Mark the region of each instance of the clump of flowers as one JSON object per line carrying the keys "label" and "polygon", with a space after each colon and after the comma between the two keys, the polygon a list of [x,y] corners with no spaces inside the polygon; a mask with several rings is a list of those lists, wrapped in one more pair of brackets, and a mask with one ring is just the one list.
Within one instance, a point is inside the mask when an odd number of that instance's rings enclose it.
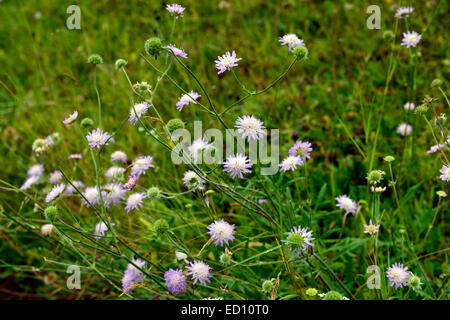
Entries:
{"label": "clump of flowers", "polygon": [[314,240],[312,230],[308,230],[308,227],[303,228],[300,226],[296,227],[294,226],[288,234],[286,242],[292,252],[298,256],[301,252],[306,253],[308,249],[315,245],[311,242]]}
{"label": "clump of flowers", "polygon": [[218,246],[218,245],[223,246],[224,242],[227,246],[229,241],[233,241],[234,239],[235,229],[234,225],[232,225],[222,219],[221,220],[215,221],[209,225],[207,229],[209,230],[208,233],[212,237],[209,239],[214,240],[215,245]]}

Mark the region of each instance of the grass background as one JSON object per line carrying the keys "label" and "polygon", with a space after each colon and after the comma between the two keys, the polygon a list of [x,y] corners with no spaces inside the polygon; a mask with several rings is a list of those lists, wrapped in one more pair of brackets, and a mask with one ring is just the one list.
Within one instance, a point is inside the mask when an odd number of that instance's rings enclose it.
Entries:
{"label": "grass background", "polygon": [[[253,114],[271,128],[280,128],[281,156],[285,155],[293,142],[291,132],[298,131],[301,138],[313,142],[314,151],[306,172],[263,178],[253,177],[234,186],[254,199],[272,196],[276,205],[270,210],[280,219],[285,233],[293,225],[309,223],[309,213],[313,216],[313,229],[318,239],[316,249],[358,299],[376,299],[375,292],[364,287],[372,248],[369,238],[363,236],[361,220],[349,217],[341,231],[342,213],[334,207],[334,197],[345,193],[361,202],[368,212],[372,198],[365,179],[367,171],[374,168],[388,170],[382,159],[387,154],[396,156],[393,166],[400,198],[400,208],[396,205],[390,189],[381,196],[381,207],[392,219],[389,228],[382,224],[379,240],[379,264],[382,270],[396,260],[405,263],[425,281],[423,296],[389,291],[384,282],[381,298],[447,298],[448,262],[448,227],[443,216],[448,212],[445,198],[436,223],[427,241],[422,240],[437,206],[436,190],[448,190],[448,184],[438,179],[441,162],[437,155],[427,156],[426,151],[434,142],[425,122],[402,108],[407,100],[418,104],[427,95],[443,98],[430,84],[434,78],[448,79],[450,62],[446,37],[449,28],[448,5],[445,1],[414,1],[415,10],[409,22],[409,28],[423,34],[417,50],[420,54],[413,66],[407,49],[399,45],[401,32],[407,30],[403,19],[398,21],[397,42],[393,47],[381,37],[385,30],[394,30],[396,1],[381,1],[381,30],[369,30],[366,25],[368,1],[181,1],[187,9],[184,17],[177,20],[174,36],[169,40],[173,20],[160,1],[75,1],[81,8],[81,30],[68,30],[65,25],[70,1],[5,1],[0,2],[0,60],[1,64],[0,115],[1,142],[0,179],[18,187],[25,181],[27,168],[37,162],[30,149],[36,138],[59,132],[64,140],[45,158],[46,174],[60,166],[73,177],[93,186],[96,173],[79,132],[62,125],[61,120],[75,109],[84,117],[97,118],[97,103],[93,83],[93,68],[85,62],[90,54],[99,53],[106,62],[98,67],[98,85],[101,96],[103,128],[112,133],[128,114],[132,95],[125,77],[114,68],[114,61],[121,57],[129,61],[126,69],[132,80],[154,82],[158,76],[141,57],[145,40],[156,35],[189,53],[187,63],[206,86],[220,112],[244,95],[230,73],[219,79],[213,61],[227,50],[235,50],[242,59],[236,72],[249,89],[262,89],[286,69],[291,59],[286,48],[279,45],[278,37],[287,33],[296,33],[305,41],[310,53],[308,61],[298,63],[282,82],[267,94],[258,96],[235,108],[223,118],[230,127],[239,115]],[[231,248],[236,261],[250,261],[232,270],[221,267],[217,260],[222,250],[210,247],[204,253],[212,267],[220,273],[220,285],[226,284],[234,294],[225,297],[263,298],[260,288],[262,280],[276,277],[284,269],[279,291],[279,298],[305,298],[304,289],[311,286],[326,290],[317,275],[323,276],[334,290],[341,290],[328,273],[313,262],[313,267],[302,261],[287,268],[267,225],[251,216],[245,209],[218,192],[211,196],[213,209],[208,213],[199,197],[188,195],[171,200],[148,203],[143,213],[126,215],[120,209],[113,212],[122,236],[162,269],[153,271],[160,277],[163,270],[173,266],[173,246],[168,240],[155,237],[149,230],[152,221],[161,216],[169,220],[173,230],[188,249],[198,252],[207,239],[204,231],[212,216],[226,216],[238,226],[239,236]],[[1,221],[1,294],[6,297],[89,298],[116,298],[121,294],[85,261],[94,252],[79,245],[73,253],[59,240],[45,241],[5,216]],[[103,157],[102,168],[109,167],[109,154],[115,149],[124,150],[131,159],[142,154],[153,155],[157,167],[140,182],[145,188],[154,185],[170,192],[184,191],[180,181],[185,168],[171,165],[170,154],[136,127],[126,124],[113,147],[108,147]],[[219,123],[196,108],[188,107],[180,114],[174,107],[181,92],[165,79],[153,101],[165,120],[180,116],[190,129],[194,120],[201,119],[204,127],[220,127]],[[30,225],[39,226],[46,220],[23,195],[5,189],[0,191],[0,200],[5,212]],[[81,229],[92,230],[97,218],[81,206],[79,199],[64,200],[65,218],[70,221],[69,211],[75,213]],[[125,260],[101,255],[96,268],[117,285],[127,264]],[[82,290],[68,290],[65,285],[65,264],[84,265]],[[184,89],[200,91],[195,82],[176,63],[169,73]],[[138,298],[170,297],[151,283],[136,290]],[[187,293],[181,299],[223,294],[216,287]],[[383,109],[382,102],[391,51],[393,55],[393,74]],[[404,139],[394,132],[400,122],[409,122],[413,127],[412,135]],[[65,159],[71,153],[84,153],[85,157],[75,165]],[[37,198],[50,186],[46,184],[32,191]],[[437,106],[438,112],[448,111],[445,101]],[[380,117],[380,131],[376,149],[374,143]],[[262,184],[270,191],[264,196]]]}

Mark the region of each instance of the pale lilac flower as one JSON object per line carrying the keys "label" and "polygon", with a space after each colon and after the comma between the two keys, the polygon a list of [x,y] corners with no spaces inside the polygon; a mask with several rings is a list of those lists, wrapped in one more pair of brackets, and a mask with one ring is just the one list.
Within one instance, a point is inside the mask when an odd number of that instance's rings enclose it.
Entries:
{"label": "pale lilac flower", "polygon": [[311,242],[314,240],[312,230],[308,230],[308,228],[302,228],[301,226],[295,227],[295,225],[288,234],[286,242],[292,252],[298,256],[302,252],[306,253],[308,249],[315,245]]}
{"label": "pale lilac flower", "polygon": [[130,123],[133,124],[138,121],[138,118],[141,118],[142,115],[147,112],[147,111],[150,107],[150,105],[146,102],[145,101],[143,102],[137,103],[132,106],[130,110],[130,114],[129,119]]}
{"label": "pale lilac flower", "polygon": [[406,102],[404,105],[404,109],[408,111],[414,111],[415,107],[415,104],[412,102]]}
{"label": "pale lilac flower", "polygon": [[421,35],[414,31],[408,31],[407,33],[403,33],[403,37],[401,45],[403,45],[407,47],[407,48],[414,47],[418,44],[421,39]]}
{"label": "pale lilac flower", "polygon": [[397,127],[396,131],[399,135],[404,136],[409,136],[411,134],[412,130],[412,126],[406,123],[402,123]]}
{"label": "pale lilac flower", "polygon": [[401,19],[402,18],[407,17],[413,12],[414,8],[412,7],[399,7],[396,12],[394,17],[397,18]]}
{"label": "pale lilac flower", "polygon": [[435,153],[441,149],[445,148],[446,146],[446,144],[437,144],[439,145],[435,145],[431,146],[430,150],[427,151],[427,154],[430,154]]}
{"label": "pale lilac flower", "polygon": [[402,288],[407,284],[407,281],[411,273],[408,271],[408,267],[404,267],[403,264],[398,263],[394,263],[391,267],[387,268],[387,276],[389,279],[390,285],[391,287],[395,285],[395,286],[396,291],[399,287]]}
{"label": "pale lilac flower", "polygon": [[373,224],[371,219],[370,218],[369,225],[364,224],[365,231],[364,232],[364,233],[368,233],[372,235],[373,235],[379,231],[379,229],[380,225],[375,225]]}
{"label": "pale lilac flower", "polygon": [[60,182],[63,177],[61,172],[58,170],[55,171],[50,174],[49,182],[55,184],[53,183],[57,183]]}
{"label": "pale lilac flower", "polygon": [[109,133],[105,132],[104,132],[98,128],[96,130],[92,130],[86,137],[88,141],[90,147],[92,148],[96,147],[96,148],[100,149],[100,147],[104,145],[108,145],[108,142],[107,142],[110,137]]}
{"label": "pale lilac flower", "polygon": [[117,174],[123,174],[125,171],[125,169],[121,167],[115,166],[111,166],[110,169],[109,167],[105,173],[105,176],[110,180],[114,180],[114,176]]}
{"label": "pale lilac flower", "polygon": [[245,156],[238,153],[237,152],[236,156],[228,156],[226,161],[223,163],[224,167],[224,172],[226,172],[230,173],[231,177],[234,178],[237,176],[242,179],[243,179],[243,174],[249,173],[252,171],[248,169],[252,167],[252,163],[250,163],[250,160]]}
{"label": "pale lilac flower", "polygon": [[288,45],[289,51],[291,51],[295,48],[299,46],[305,46],[304,42],[303,40],[298,38],[296,34],[287,34],[282,37],[280,37],[279,41],[281,44],[282,45]]}
{"label": "pale lilac flower", "polygon": [[[130,294],[131,293],[133,289],[135,284],[138,283],[142,282],[144,279],[144,273],[137,268],[131,263],[128,263],[126,271],[125,269],[124,275],[122,279],[122,290],[126,293]],[[139,259],[132,259],[132,262],[137,266],[142,269],[144,269],[146,263],[142,260],[138,258]]]}
{"label": "pale lilac flower", "polygon": [[71,159],[81,159],[82,157],[82,155],[80,154],[72,154],[68,156],[69,161]]}
{"label": "pale lilac flower", "polygon": [[192,91],[188,93],[190,94],[184,94],[181,96],[176,104],[177,109],[178,111],[182,111],[183,107],[186,105],[191,104],[189,103],[197,104],[197,100],[202,96],[196,92]]}
{"label": "pale lilac flower", "polygon": [[216,66],[216,67],[219,71],[218,70],[218,74],[224,73],[227,69],[229,71],[234,67],[238,66],[237,62],[243,59],[241,58],[237,58],[236,55],[235,51],[231,52],[233,53],[227,52],[222,56],[218,56],[218,60],[215,60]]}
{"label": "pale lilac flower", "polygon": [[442,175],[440,175],[440,179],[444,181],[450,181],[450,166],[446,165],[443,165],[441,169],[440,168],[440,173],[442,173]]}
{"label": "pale lilac flower", "polygon": [[370,188],[372,192],[381,193],[385,191],[386,189],[386,187],[379,187],[371,186],[371,188]]}
{"label": "pale lilac flower", "polygon": [[304,161],[311,158],[310,153],[313,150],[310,142],[304,142],[300,140],[299,139],[289,151],[289,156],[300,156],[302,159]]}
{"label": "pale lilac flower", "polygon": [[45,139],[46,144],[50,147],[52,147],[56,144],[55,143],[53,139],[52,136],[47,136]]}
{"label": "pale lilac flower", "polygon": [[30,167],[27,172],[28,176],[31,177],[35,176],[40,178],[45,170],[43,165],[41,164],[35,164]]}
{"label": "pale lilac flower", "polygon": [[164,48],[170,49],[170,51],[172,51],[174,55],[181,57],[187,59],[185,58],[189,58],[188,57],[187,53],[180,49],[172,45],[169,45]]}
{"label": "pale lilac flower", "polygon": [[189,189],[197,189],[203,191],[205,188],[204,183],[205,185],[205,182],[198,174],[193,171],[186,171],[182,179],[183,182],[185,186]]}
{"label": "pale lilac flower", "polygon": [[197,163],[199,159],[199,158],[202,154],[203,150],[206,150],[212,147],[213,147],[213,145],[209,143],[204,139],[203,138],[199,138],[199,139],[194,140],[191,145],[187,148],[193,160]]}
{"label": "pale lilac flower", "polygon": [[265,199],[258,199],[258,204],[262,204],[267,202],[267,200]]}
{"label": "pale lilac flower", "polygon": [[[105,236],[105,232],[109,230],[108,226],[103,222],[100,222],[95,225],[94,235],[95,234],[94,238],[97,240],[98,240],[103,236]],[[110,225],[114,226],[115,224],[113,223]]]}
{"label": "pale lilac flower", "polygon": [[346,195],[342,195],[340,196],[335,198],[338,203],[336,206],[346,211],[346,213],[351,213],[354,215],[356,215],[357,211],[357,203],[350,198]]}
{"label": "pale lilac flower", "polygon": [[64,124],[70,124],[74,122],[77,118],[78,116],[78,112],[76,111],[72,114],[68,116],[70,117],[65,118],[63,121]]}
{"label": "pale lilac flower", "polygon": [[180,269],[176,270],[170,269],[169,270],[165,272],[164,276],[169,292],[178,294],[181,292],[185,292],[186,288],[186,276],[183,275],[183,271]]}
{"label": "pale lilac flower", "polygon": [[266,132],[263,122],[256,118],[253,115],[249,116],[245,115],[241,118],[242,117],[238,117],[235,128],[239,129],[236,131],[241,134],[244,139],[247,138],[248,141],[253,140],[258,140],[264,136]]}
{"label": "pale lilac flower", "polygon": [[181,6],[178,4],[174,3],[166,6],[166,10],[170,12],[169,13],[177,19],[179,18],[177,17],[183,17],[183,13],[185,9],[185,8]]}
{"label": "pale lilac flower", "polygon": [[221,220],[215,221],[208,226],[207,229],[209,230],[207,234],[210,234],[210,240],[214,240],[214,243],[217,247],[220,243],[220,246],[223,246],[224,241],[227,246],[228,246],[228,242],[234,240],[234,238],[233,234],[235,234],[236,233],[234,225],[232,225],[222,219]]}
{"label": "pale lilac flower", "polygon": [[27,178],[23,184],[20,189],[22,190],[26,190],[30,188],[39,181],[40,177],[38,176],[29,176],[31,177]]}
{"label": "pale lilac flower", "polygon": [[[83,203],[84,203],[86,207],[90,207],[90,205],[100,204],[101,202],[100,195],[98,191],[97,186],[93,186],[91,187],[87,187],[83,193],[84,197],[89,201],[87,203],[87,201],[83,199]],[[103,190],[101,190],[102,199],[105,199],[107,193]]]}
{"label": "pale lilac flower", "polygon": [[141,156],[136,159],[133,163],[131,169],[131,175],[139,177],[140,175],[145,173],[147,169],[151,167],[153,168],[155,166],[151,164],[153,160],[154,159],[150,156]]}
{"label": "pale lilac flower", "polygon": [[45,224],[41,226],[41,235],[45,237],[50,235],[52,232],[54,228],[54,225],[52,224]]}
{"label": "pale lilac flower", "polygon": [[[76,189],[70,184],[66,187],[65,194],[72,194],[76,193]],[[72,181],[72,184],[78,189],[84,188],[84,183],[80,181]]]}
{"label": "pale lilac flower", "polygon": [[128,197],[126,206],[125,207],[127,214],[132,210],[134,209],[138,210],[137,209],[142,206],[142,202],[145,197],[146,199],[146,197],[145,193],[136,193],[132,194]]}
{"label": "pale lilac flower", "polygon": [[130,176],[129,175],[128,180],[124,185],[124,188],[129,191],[131,191],[135,186],[137,182],[138,177],[136,176]]}
{"label": "pale lilac flower", "polygon": [[122,151],[119,150],[114,152],[111,155],[111,161],[114,162],[126,163],[128,159],[126,153]]}
{"label": "pale lilac flower", "polygon": [[55,185],[52,190],[48,193],[45,199],[45,203],[46,201],[47,203],[52,201],[56,198],[63,192],[65,188],[65,184],[57,184],[59,185]]}
{"label": "pale lilac flower", "polygon": [[290,170],[294,171],[297,167],[298,166],[302,166],[304,163],[303,159],[299,156],[289,156],[283,160],[281,164],[279,164],[279,167],[281,167],[280,171],[285,172],[289,170]]}
{"label": "pale lilac flower", "polygon": [[194,261],[189,263],[188,263],[186,267],[189,271],[186,275],[190,275],[193,282],[195,284],[196,284],[198,280],[202,286],[206,286],[207,281],[209,283],[211,282],[209,278],[213,276],[210,272],[211,267],[207,264],[202,261]]}
{"label": "pale lilac flower", "polygon": [[105,205],[108,209],[111,205],[116,205],[122,200],[123,200],[127,191],[120,183],[110,183],[112,184],[107,184],[104,189],[107,192],[106,197]]}

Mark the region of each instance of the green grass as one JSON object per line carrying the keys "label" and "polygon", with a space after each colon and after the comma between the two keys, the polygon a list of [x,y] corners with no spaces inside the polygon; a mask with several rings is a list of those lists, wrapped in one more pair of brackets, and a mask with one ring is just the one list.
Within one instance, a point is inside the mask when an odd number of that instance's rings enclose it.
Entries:
{"label": "green grass", "polygon": [[[425,119],[403,109],[407,100],[419,105],[426,95],[437,98],[427,117],[434,124],[434,113],[448,113],[449,107],[440,90],[429,85],[434,78],[445,80],[441,90],[448,95],[449,61],[447,1],[416,1],[414,13],[407,21],[394,19],[396,1],[381,2],[381,30],[368,30],[366,24],[369,1],[179,1],[187,8],[184,17],[177,20],[171,37],[173,20],[160,1],[76,1],[81,8],[81,30],[66,29],[66,8],[73,2],[55,1],[3,1],[0,5],[0,89],[0,167],[0,202],[3,208],[0,218],[0,253],[0,297],[67,299],[108,299],[127,298],[148,299],[158,294],[160,298],[198,299],[210,296],[241,299],[271,298],[260,291],[263,280],[280,277],[276,299],[312,299],[304,293],[310,286],[327,293],[328,287],[349,297],[336,278],[337,276],[356,299],[448,299],[448,198],[438,198],[437,190],[449,192],[448,183],[438,179],[444,159],[439,153],[427,155],[429,147],[436,144]],[[38,230],[46,221],[43,211],[50,184],[43,181],[25,194],[17,190],[25,181],[29,165],[43,163],[47,174],[61,167],[69,179],[82,180],[88,187],[96,184],[96,169],[85,139],[86,129],[79,126],[80,120],[89,116],[98,127],[98,108],[93,66],[86,63],[90,54],[101,54],[105,63],[96,67],[97,85],[101,102],[103,129],[113,134],[128,116],[132,101],[138,101],[122,71],[115,70],[114,63],[119,57],[129,61],[125,69],[132,82],[146,81],[154,86],[160,75],[144,59],[165,71],[165,55],[156,60],[144,53],[144,42],[154,35],[185,50],[190,58],[184,61],[204,86],[219,114],[246,94],[229,71],[219,79],[213,61],[227,51],[235,50],[242,59],[234,70],[248,90],[263,90],[288,68],[293,58],[277,39],[287,33],[295,33],[305,40],[310,58],[298,62],[276,86],[233,107],[220,118],[230,128],[238,116],[253,114],[269,128],[280,128],[280,157],[284,158],[294,142],[290,134],[297,130],[300,139],[314,143],[311,160],[297,171],[265,177],[253,173],[244,180],[234,181],[217,169],[209,177],[228,186],[252,202],[264,197],[270,201],[261,206],[278,222],[276,227],[244,206],[245,200],[230,196],[208,183],[209,208],[200,193],[186,193],[170,199],[146,201],[143,209],[126,214],[121,203],[107,213],[116,226],[102,241],[91,241],[94,225],[100,220],[95,211],[84,207],[78,195],[57,200],[61,219],[54,223],[58,231],[43,239]],[[187,192],[180,180],[188,167],[173,165],[168,151],[145,131],[141,122],[132,127],[127,121],[115,138],[116,142],[105,148],[97,161],[100,184],[106,183],[104,172],[111,165],[110,154],[117,149],[125,151],[131,160],[140,155],[153,155],[155,168],[139,179],[139,190],[155,186],[168,193]],[[234,263],[225,267],[218,261],[224,247],[206,246],[200,256],[215,270],[211,284],[204,288],[188,283],[189,291],[176,297],[168,293],[162,275],[167,269],[184,267],[175,261],[174,250],[189,252],[190,259],[199,253],[208,240],[206,227],[215,219],[223,218],[237,226],[236,240],[229,245]],[[182,92],[166,76],[159,84],[152,100],[163,122],[180,117],[191,131],[195,120],[201,120],[203,127],[223,129],[221,122],[196,104],[177,112],[175,104]],[[282,242],[293,225],[311,226],[316,238],[314,252],[328,267],[312,256],[296,261]],[[423,285],[420,293],[406,288],[395,291],[388,284],[385,271],[393,262],[401,262],[422,279]],[[121,278],[130,258],[140,256],[147,260],[145,283],[131,295],[121,295]],[[372,195],[366,180],[367,172],[375,168],[387,172],[383,185],[391,180],[389,166],[382,158],[388,154],[395,157],[392,167],[398,199],[391,186],[379,197]],[[205,94],[186,70],[175,60],[166,74],[185,90],[199,91],[202,105],[209,107]],[[37,159],[31,148],[34,140],[59,132],[62,142]],[[345,193],[360,203],[361,210],[356,217],[344,215],[335,205],[335,197]],[[81,291],[66,288],[67,265],[82,265]],[[366,268],[376,263],[381,269],[382,290],[368,290]],[[423,34],[418,46],[409,50],[400,45],[402,33],[409,29]],[[364,233],[363,225],[373,216],[383,217],[376,241]],[[151,225],[161,217],[169,222],[170,236],[155,236]],[[162,123],[146,117],[142,122],[166,140]],[[394,131],[401,121],[413,125],[412,134],[404,139]],[[69,127],[60,122],[76,109],[80,113],[76,126]],[[383,40],[384,30],[396,30],[395,42]],[[72,153],[83,153],[83,159],[76,161],[66,159]],[[434,224],[426,239],[425,235],[437,212]],[[42,12],[42,19],[35,20],[36,11]],[[219,290],[227,284],[228,293]],[[100,215],[107,216],[100,205]]]}

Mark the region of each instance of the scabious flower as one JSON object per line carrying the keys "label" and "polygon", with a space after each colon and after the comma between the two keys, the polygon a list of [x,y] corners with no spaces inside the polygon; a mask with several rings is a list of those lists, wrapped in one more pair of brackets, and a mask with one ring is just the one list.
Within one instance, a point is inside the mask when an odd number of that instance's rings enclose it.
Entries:
{"label": "scabious flower", "polygon": [[311,143],[309,142],[304,142],[300,140],[299,139],[289,151],[289,156],[300,156],[302,159],[304,161],[311,158],[310,153],[312,150]]}
{"label": "scabious flower", "polygon": [[[110,229],[108,227],[104,222],[100,222],[95,225],[94,234],[95,234],[94,238],[97,240],[98,240],[103,236],[106,234],[104,233]],[[114,225],[113,223],[112,225]]]}
{"label": "scabious flower", "polygon": [[307,252],[308,248],[315,245],[311,242],[314,240],[312,230],[308,231],[308,227],[302,228],[301,226],[295,227],[295,225],[288,234],[286,242],[292,252],[298,256],[302,252]]}
{"label": "scabious flower", "polygon": [[399,7],[396,12],[394,17],[399,19],[407,17],[413,12],[414,8],[412,7]]}
{"label": "scabious flower", "polygon": [[354,215],[356,215],[357,209],[357,203],[350,198],[346,195],[342,195],[340,196],[335,198],[338,203],[336,206],[346,211],[346,213],[351,213]]}
{"label": "scabious flower", "polygon": [[243,59],[241,58],[237,58],[236,55],[235,51],[231,52],[233,53],[227,52],[222,56],[218,56],[218,60],[215,60],[216,67],[219,71],[218,70],[218,74],[222,74],[223,73],[227,70],[229,71],[234,67],[238,66],[237,62]]}
{"label": "scabious flower", "polygon": [[195,189],[203,191],[205,188],[204,183],[205,185],[205,182],[198,174],[193,171],[188,170],[190,171],[185,172],[184,176],[183,176],[182,180],[185,186],[189,189]]}
{"label": "scabious flower", "polygon": [[304,42],[303,40],[298,38],[296,34],[287,34],[282,37],[280,37],[279,41],[281,44],[282,45],[288,45],[289,51],[291,51],[295,48],[299,46],[305,46]]}
{"label": "scabious flower", "polygon": [[[90,205],[100,204],[101,203],[100,199],[100,195],[98,191],[97,186],[93,186],[91,187],[87,187],[83,193],[84,197],[89,201],[87,201],[83,199],[83,203],[84,203],[86,207],[90,207]],[[105,199],[107,193],[103,190],[101,190],[102,199]]]}
{"label": "scabious flower", "polygon": [[33,165],[28,169],[27,173],[29,177],[34,177],[32,176],[38,177],[40,178],[45,170],[43,165],[41,164],[36,164],[34,165]]}
{"label": "scabious flower", "polygon": [[210,234],[210,240],[214,240],[215,245],[218,246],[218,245],[223,246],[224,241],[228,246],[228,242],[234,240],[234,238],[233,234],[236,233],[234,225],[231,225],[222,219],[221,220],[215,221],[208,226],[208,234]]}
{"label": "scabious flower", "polygon": [[381,193],[385,191],[386,189],[386,187],[381,187],[371,186],[371,188],[370,188],[372,192]]}
{"label": "scabious flower", "polygon": [[267,202],[267,200],[265,199],[258,199],[258,204],[262,204]]}
{"label": "scabious flower", "polygon": [[444,181],[450,181],[450,166],[446,165],[443,165],[441,169],[440,168],[440,173],[442,173],[442,175],[440,175],[440,179]]}
{"label": "scabious flower", "polygon": [[243,174],[249,173],[252,171],[248,169],[252,167],[252,165],[249,159],[245,156],[238,153],[237,152],[236,156],[231,156],[227,157],[227,160],[223,163],[224,167],[224,172],[226,172],[230,173],[231,177],[234,178],[237,176],[242,179],[243,179]]}
{"label": "scabious flower", "polygon": [[412,126],[406,123],[402,123],[397,127],[396,131],[399,135],[404,136],[409,136],[411,134],[412,130]]}
{"label": "scabious flower", "polygon": [[107,142],[110,137],[109,133],[105,132],[104,132],[98,128],[96,130],[92,130],[86,137],[88,141],[89,146],[92,148],[96,147],[96,148],[100,149],[100,147],[104,145],[108,145],[108,142]]}
{"label": "scabious flower", "polygon": [[121,167],[115,166],[111,166],[110,169],[109,167],[105,173],[105,175],[109,180],[113,180],[115,175],[118,174],[123,174],[125,171],[125,169]]}
{"label": "scabious flower", "polygon": [[184,94],[181,96],[176,104],[177,109],[178,111],[182,111],[182,110],[185,105],[189,105],[190,103],[197,104],[197,100],[202,96],[196,92],[192,91],[190,91],[189,94]]}
{"label": "scabious flower", "polygon": [[[66,187],[65,192],[65,194],[74,194],[76,191],[76,189],[70,184]],[[72,184],[78,189],[84,188],[84,183],[81,181],[80,181],[74,180],[76,181],[72,181]]]}
{"label": "scabious flower", "polygon": [[391,267],[387,268],[387,276],[389,279],[390,285],[391,287],[395,285],[395,287],[396,291],[399,287],[402,288],[407,284],[407,281],[410,275],[410,272],[408,271],[408,267],[404,267],[403,264],[398,263],[394,263]]}
{"label": "scabious flower", "polygon": [[191,145],[187,148],[192,158],[195,162],[198,162],[199,158],[199,157],[202,153],[202,151],[212,147],[213,145],[209,143],[204,139],[203,138],[199,138],[199,139],[194,140]]}
{"label": "scabious flower", "polygon": [[186,288],[186,276],[183,275],[183,271],[180,269],[176,270],[170,269],[169,270],[165,272],[164,276],[169,292],[178,294],[181,292],[185,292]]}
{"label": "scabious flower", "polygon": [[50,174],[49,182],[52,183],[58,183],[63,178],[62,173],[58,170],[55,171]]}
{"label": "scabious flower", "polygon": [[434,145],[430,147],[431,148],[427,151],[427,155],[428,154],[436,153],[437,151],[446,147],[446,144],[437,144],[439,145]]}
{"label": "scabious flower", "polygon": [[153,160],[154,159],[150,156],[141,156],[136,159],[133,163],[131,169],[131,175],[139,177],[140,175],[145,173],[148,168],[153,167],[155,166],[151,164]]}
{"label": "scabious flower", "polygon": [[138,177],[134,176],[130,176],[129,175],[128,180],[124,185],[124,188],[129,191],[131,191],[135,186],[137,182]]}
{"label": "scabious flower", "polygon": [[31,176],[27,178],[23,184],[20,189],[22,190],[26,190],[30,188],[39,181],[40,177],[38,176]]}
{"label": "scabious flower", "polygon": [[111,154],[111,161],[117,163],[115,162],[125,163],[128,161],[127,156],[125,152],[118,150]]}
{"label": "scabious flower", "polygon": [[54,225],[52,224],[45,224],[41,226],[41,235],[45,237],[45,236],[49,236],[52,232],[54,228]]}
{"label": "scabious flower", "polygon": [[238,117],[235,128],[239,129],[236,131],[241,134],[244,139],[247,138],[248,141],[253,140],[258,140],[263,137],[266,131],[262,121],[256,118],[252,115],[250,116],[245,115],[241,118],[242,117]]}
{"label": "scabious flower", "polygon": [[[131,293],[133,289],[134,284],[142,282],[144,278],[144,276],[143,272],[136,268],[133,264],[129,263],[126,270],[125,269],[124,275],[122,279],[122,290],[126,293]],[[138,258],[139,259],[132,259],[132,262],[140,268],[142,269],[145,268],[145,261],[142,260]]]}
{"label": "scabious flower", "polygon": [[375,225],[371,222],[373,221],[371,220],[369,221],[369,225],[364,224],[365,231],[363,232],[366,233],[373,235],[379,231],[379,229],[380,225]]}
{"label": "scabious flower", "polygon": [[65,188],[65,184],[57,184],[59,185],[55,185],[52,189],[47,195],[45,199],[46,204],[47,203],[52,201],[56,198],[63,192]]}
{"label": "scabious flower", "polygon": [[75,159],[81,159],[82,157],[82,155],[80,154],[72,154],[68,156],[68,160]]}
{"label": "scabious flower", "polygon": [[119,183],[110,183],[112,184],[107,184],[104,189],[107,192],[106,197],[106,207],[108,208],[112,205],[116,205],[122,200],[123,200],[127,190],[123,188],[123,186]]}
{"label": "scabious flower", "polygon": [[210,272],[211,267],[207,264],[202,261],[195,261],[188,263],[186,267],[189,271],[186,275],[190,275],[193,282],[195,284],[196,284],[198,280],[202,286],[206,286],[206,282],[210,283],[211,282],[209,278],[213,276]]}
{"label": "scabious flower", "polygon": [[284,172],[290,170],[294,171],[297,167],[298,166],[302,166],[304,163],[303,159],[299,156],[289,156],[283,160],[281,164],[279,164],[279,167],[281,167],[280,171]]}
{"label": "scabious flower", "polygon": [[127,200],[127,205],[126,203],[125,209],[127,213],[128,214],[131,210],[136,209],[136,210],[140,207],[142,206],[142,202],[145,197],[146,199],[146,197],[145,193],[141,192],[143,193],[135,193],[130,195]]}
{"label": "scabious flower", "polygon": [[173,52],[174,55],[187,59],[185,58],[189,58],[188,57],[187,53],[180,49],[172,45],[169,45],[164,47],[164,48],[168,49]]}
{"label": "scabious flower", "polygon": [[408,31],[407,33],[403,33],[403,37],[401,45],[407,46],[405,47],[407,48],[414,47],[418,44],[421,39],[421,35],[414,31]]}
{"label": "scabious flower", "polygon": [[185,8],[178,4],[174,3],[166,6],[166,10],[170,12],[169,13],[177,19],[179,18],[177,17],[183,17],[183,13],[185,9]]}
{"label": "scabious flower", "polygon": [[133,104],[135,105],[131,107],[130,112],[129,120],[131,124],[133,124],[138,121],[138,118],[141,118],[142,115],[147,112],[147,111],[150,107],[150,105],[146,102],[144,101],[139,103]]}
{"label": "scabious flower", "polygon": [[412,102],[406,102],[404,105],[404,109],[408,111],[414,111],[415,107],[415,104]]}
{"label": "scabious flower", "polygon": [[68,116],[70,117],[65,118],[63,121],[64,124],[70,124],[74,122],[77,118],[78,116],[78,112],[76,111],[72,114]]}

